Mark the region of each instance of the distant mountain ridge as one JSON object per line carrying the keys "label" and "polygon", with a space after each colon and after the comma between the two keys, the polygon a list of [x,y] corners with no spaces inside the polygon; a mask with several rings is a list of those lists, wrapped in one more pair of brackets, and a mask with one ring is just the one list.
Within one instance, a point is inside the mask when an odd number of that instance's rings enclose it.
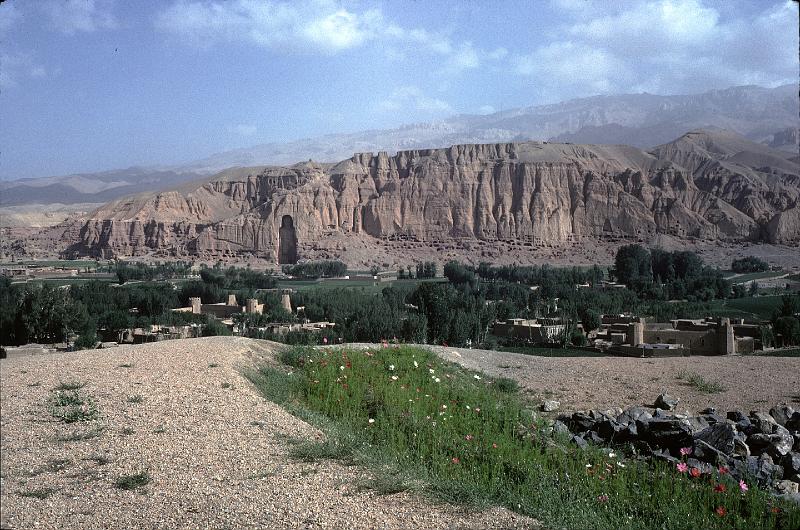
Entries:
{"label": "distant mountain ridge", "polygon": [[218,153],[197,161],[170,167],[133,168],[96,173],[0,182],[0,206],[31,204],[104,202],[133,193],[147,192],[169,187],[229,168],[265,165],[289,165],[302,161],[338,162],[358,152],[396,151],[448,147],[452,145],[518,142],[532,140],[588,144],[623,144],[645,149],[666,143],[693,129],[716,128],[731,130],[757,143],[763,143],[797,155],[798,105],[798,85],[785,85],[774,88],[743,86],[691,95],[671,95],[636,94],[601,96],[575,99],[555,104],[524,107],[483,115],[459,115],[441,121],[406,125],[393,129],[329,135],[280,143],[272,143]]}
{"label": "distant mountain ridge", "polygon": [[[725,130],[695,130],[649,151],[623,145],[587,145],[547,142],[526,142],[455,145],[445,149],[403,150],[392,156],[385,152],[356,154],[335,164],[307,162],[292,165],[235,168],[173,190],[127,197],[105,205],[86,217],[48,231],[46,235],[63,247],[65,256],[127,257],[148,255],[213,259],[248,256],[275,262],[283,255],[318,257],[321,246],[342,239],[371,248],[386,242],[425,242],[447,247],[458,241],[492,244],[509,240],[531,246],[607,240],[647,241],[664,234],[686,241],[797,243],[800,239],[800,166],[787,154]],[[331,251],[337,258],[346,250],[342,246]]]}

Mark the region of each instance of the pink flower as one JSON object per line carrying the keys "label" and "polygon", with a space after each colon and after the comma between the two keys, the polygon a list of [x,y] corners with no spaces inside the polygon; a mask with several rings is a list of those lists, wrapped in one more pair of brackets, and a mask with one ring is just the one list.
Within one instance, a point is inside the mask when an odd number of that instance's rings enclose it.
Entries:
{"label": "pink flower", "polygon": [[469,434],[465,436],[465,440],[469,441],[473,440],[473,436],[470,434]]}
{"label": "pink flower", "polygon": [[597,497],[598,502],[603,503],[607,502],[609,500],[609,496],[606,494],[604,494]]}
{"label": "pink flower", "polygon": [[690,447],[684,447],[680,449],[680,454],[683,456],[687,456],[692,454],[692,448]]}
{"label": "pink flower", "polygon": [[740,480],[739,482],[739,486],[741,491],[744,492],[748,491],[749,489],[748,485],[746,484],[744,480]]}
{"label": "pink flower", "polygon": [[327,337],[323,337],[323,343],[326,344],[328,343],[328,341]]}
{"label": "pink flower", "polygon": [[682,462],[676,465],[677,469],[679,472],[683,473],[687,472],[688,468],[688,466],[686,463]]}
{"label": "pink flower", "polygon": [[727,467],[725,466],[721,466],[719,469],[719,473],[722,475],[724,475],[728,474],[729,471]]}
{"label": "pink flower", "polygon": [[458,464],[460,463],[460,459],[457,457],[453,457],[451,460],[453,464]]}
{"label": "pink flower", "polygon": [[701,475],[701,471],[697,468],[692,468],[690,471],[690,475],[695,478],[699,477]]}
{"label": "pink flower", "polygon": [[727,511],[725,507],[723,506],[719,506],[715,511],[718,516],[723,517],[727,514]]}
{"label": "pink flower", "polygon": [[496,448],[495,449],[499,446],[495,443],[492,443],[492,448]]}

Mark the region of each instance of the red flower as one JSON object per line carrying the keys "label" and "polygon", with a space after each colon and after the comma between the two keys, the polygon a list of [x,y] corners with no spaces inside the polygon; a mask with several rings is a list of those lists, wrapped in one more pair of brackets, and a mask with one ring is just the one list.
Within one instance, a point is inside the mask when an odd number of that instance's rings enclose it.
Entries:
{"label": "red flower", "polygon": [[350,361],[347,361],[345,365],[347,369],[352,367],[352,365]]}
{"label": "red flower", "polygon": [[495,449],[498,447],[496,443],[492,443],[492,448],[496,448]]}
{"label": "red flower", "polygon": [[719,473],[722,475],[724,475],[728,474],[729,471],[727,467],[725,466],[721,466],[719,469]]}
{"label": "red flower", "polygon": [[726,491],[726,486],[723,484],[719,484],[714,487],[714,492],[722,493]]}
{"label": "red flower", "polygon": [[779,514],[781,511],[782,510],[778,507],[773,506],[770,510],[772,514]]}
{"label": "red flower", "polygon": [[453,457],[451,460],[453,464],[458,464],[460,463],[460,459],[457,457]]}
{"label": "red flower", "polygon": [[695,478],[699,477],[701,475],[701,471],[697,468],[692,468],[690,471],[690,475]]}
{"label": "red flower", "polygon": [[723,506],[718,506],[715,511],[718,516],[723,517],[727,514],[727,511],[725,507]]}

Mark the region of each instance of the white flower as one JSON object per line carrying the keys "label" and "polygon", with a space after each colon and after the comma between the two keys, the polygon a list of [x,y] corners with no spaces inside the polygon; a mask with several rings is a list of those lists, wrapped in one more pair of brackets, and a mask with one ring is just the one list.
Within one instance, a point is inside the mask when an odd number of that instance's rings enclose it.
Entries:
{"label": "white flower", "polygon": [[442,407],[443,409],[447,409],[447,405],[445,404],[443,404]]}
{"label": "white flower", "polygon": [[393,375],[392,377],[391,375],[391,380],[395,381],[398,380],[398,376]]}
{"label": "white flower", "polygon": [[418,369],[418,365],[419,366],[417,361],[414,361],[413,363],[416,369],[417,367]]}
{"label": "white flower", "polygon": [[440,378],[435,378],[435,381],[436,383],[440,383],[441,379],[440,381]]}
{"label": "white flower", "polygon": [[375,419],[371,418],[368,420],[368,424],[369,423],[371,424],[375,422]]}
{"label": "white flower", "polygon": [[592,464],[590,463],[588,463],[584,466],[587,468],[591,468],[592,466]]}
{"label": "white flower", "polygon": [[466,405],[466,409],[469,410],[470,410],[470,406],[468,405]]}
{"label": "white flower", "polygon": [[608,454],[609,458],[613,458],[617,455],[613,452],[611,452]]}
{"label": "white flower", "polygon": [[435,372],[434,369],[429,369],[429,373],[432,374],[436,373]]}
{"label": "white flower", "polygon": [[617,462],[617,466],[624,468],[626,466],[621,462]]}
{"label": "white flower", "polygon": [[389,366],[389,370],[392,371],[394,371],[395,367],[393,364]]}
{"label": "white flower", "polygon": [[345,367],[344,365],[340,365],[340,371],[344,371]]}
{"label": "white flower", "polygon": [[474,377],[474,379],[479,380],[482,378],[479,375],[475,374]]}

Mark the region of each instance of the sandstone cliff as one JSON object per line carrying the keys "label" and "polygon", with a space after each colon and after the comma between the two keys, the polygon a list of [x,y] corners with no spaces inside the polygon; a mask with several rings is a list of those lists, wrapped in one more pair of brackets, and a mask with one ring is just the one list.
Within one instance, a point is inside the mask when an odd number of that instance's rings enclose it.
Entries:
{"label": "sandstone cliff", "polygon": [[300,256],[326,238],[348,233],[367,238],[437,241],[452,239],[521,240],[535,243],[614,238],[647,239],[657,234],[712,240],[793,242],[800,238],[796,212],[800,198],[800,166],[783,153],[726,132],[695,131],[648,153],[629,146],[554,144],[534,142],[453,146],[445,149],[399,151],[396,155],[361,153],[334,165],[309,162],[289,167],[237,168],[173,191],[130,197],[109,204],[65,228],[62,238],[70,255],[129,256],[155,252],[206,257],[246,253],[276,261],[281,243],[291,231]]}

